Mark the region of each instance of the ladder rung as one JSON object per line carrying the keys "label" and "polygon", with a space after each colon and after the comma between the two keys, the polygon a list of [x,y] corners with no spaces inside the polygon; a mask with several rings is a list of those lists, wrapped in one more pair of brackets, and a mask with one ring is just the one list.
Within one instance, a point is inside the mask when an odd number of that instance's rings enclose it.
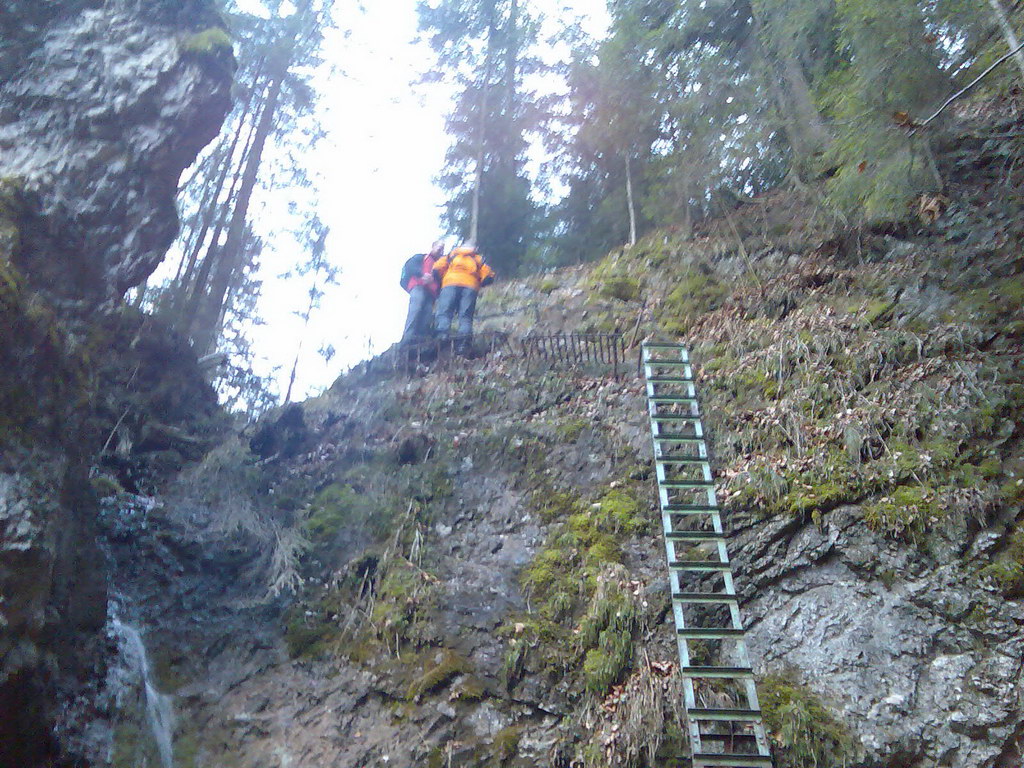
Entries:
{"label": "ladder rung", "polygon": [[726,571],[731,571],[731,566],[729,562],[706,561],[670,561],[669,568],[677,570],[713,572]]}
{"label": "ladder rung", "polygon": [[693,364],[689,361],[685,361],[678,359],[671,360],[663,359],[656,359],[650,358],[643,361],[645,366],[655,366],[678,367],[690,366]]}
{"label": "ladder rung", "polygon": [[656,395],[649,398],[649,402],[656,404],[692,403],[694,399],[689,397],[670,395]]}
{"label": "ladder rung", "polygon": [[694,708],[687,710],[687,716],[692,720],[724,721],[743,722],[755,722],[760,721],[762,716],[760,710],[737,709],[724,709]]}
{"label": "ladder rung", "polygon": [[703,628],[689,628],[677,629],[678,636],[687,639],[724,639],[744,636],[745,630],[731,627],[711,628],[713,627],[705,627]]}
{"label": "ladder rung", "polygon": [[673,531],[665,534],[667,539],[675,541],[690,541],[694,542],[701,541],[726,541],[725,534],[712,531]]}
{"label": "ladder rung", "polygon": [[661,414],[651,414],[651,420],[658,422],[681,421],[695,421],[700,420],[701,416],[697,415]]}
{"label": "ladder rung", "polygon": [[654,442],[662,442],[680,444],[700,445],[705,443],[705,438],[693,436],[688,437],[664,436],[654,436]]}
{"label": "ladder rung", "polygon": [[691,466],[706,465],[710,466],[709,460],[705,458],[694,457],[690,458],[671,459],[656,458],[655,463],[670,466],[675,465],[680,466]]}
{"label": "ladder rung", "polygon": [[731,603],[738,602],[738,596],[734,594],[720,593],[684,592],[678,592],[672,594],[672,599],[677,602],[688,603]]}
{"label": "ladder rung", "polygon": [[665,440],[670,442],[684,440],[703,440],[703,437],[695,434],[689,435],[678,433],[667,433],[665,434],[655,436],[655,441]]}
{"label": "ladder rung", "polygon": [[686,676],[700,678],[744,679],[753,678],[754,674],[752,669],[748,667],[726,667],[704,666],[689,666],[680,668],[680,672]]}
{"label": "ladder rung", "polygon": [[[753,743],[757,744],[758,734],[746,732],[722,733],[706,733],[702,732],[701,737],[702,741],[724,741]],[[742,753],[758,756],[759,753]]]}
{"label": "ladder rung", "polygon": [[731,755],[710,753],[693,753],[692,768],[709,768],[723,766],[728,766],[734,768],[772,768],[773,762],[770,756],[736,754]]}
{"label": "ladder rung", "polygon": [[719,513],[721,509],[717,506],[703,505],[670,504],[663,507],[662,512],[669,514],[680,514],[684,515],[701,514]]}
{"label": "ladder rung", "polygon": [[673,376],[654,375],[646,377],[646,382],[650,384],[682,384],[693,383],[693,378]]}
{"label": "ladder rung", "polygon": [[666,481],[659,484],[662,488],[672,490],[684,490],[688,489],[692,490],[714,488],[714,481]]}

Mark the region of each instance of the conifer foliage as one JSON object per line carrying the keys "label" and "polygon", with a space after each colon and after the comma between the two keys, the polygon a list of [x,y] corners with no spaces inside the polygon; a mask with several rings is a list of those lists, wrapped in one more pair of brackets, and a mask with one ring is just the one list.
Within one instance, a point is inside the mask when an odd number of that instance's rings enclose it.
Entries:
{"label": "conifer foliage", "polygon": [[541,129],[546,119],[542,101],[524,85],[526,78],[541,69],[535,53],[539,25],[526,0],[443,0],[433,3],[419,2],[420,27],[438,56],[434,78],[448,78],[458,86],[458,99],[446,123],[452,139],[440,185],[450,194],[446,217],[449,225],[467,239],[475,241],[500,273],[514,272],[535,237],[539,213],[526,168],[529,135]]}
{"label": "conifer foliage", "polygon": [[[577,44],[569,70],[569,116],[553,150],[567,161],[567,196],[553,209],[556,260],[571,261],[635,240],[636,230],[672,224],[688,230],[695,222],[778,185],[827,180],[825,207],[852,221],[892,221],[907,217],[911,201],[944,188],[933,151],[944,130],[940,122],[915,131],[919,122],[993,60],[1020,46],[1021,4],[1000,0],[607,0],[612,23],[606,40]],[[1024,51],[1000,71],[1003,83],[1024,73]]]}

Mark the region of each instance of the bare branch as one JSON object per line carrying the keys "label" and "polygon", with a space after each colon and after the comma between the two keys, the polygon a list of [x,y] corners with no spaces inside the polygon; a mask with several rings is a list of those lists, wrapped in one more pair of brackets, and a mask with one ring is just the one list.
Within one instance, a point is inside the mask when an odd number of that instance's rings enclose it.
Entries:
{"label": "bare branch", "polygon": [[974,80],[962,89],[948,98],[939,108],[937,111],[916,126],[915,131],[926,126],[935,119],[948,107],[958,99],[973,89],[983,79],[1000,65],[1012,57],[1024,48],[1024,44],[1020,44],[992,64]]}

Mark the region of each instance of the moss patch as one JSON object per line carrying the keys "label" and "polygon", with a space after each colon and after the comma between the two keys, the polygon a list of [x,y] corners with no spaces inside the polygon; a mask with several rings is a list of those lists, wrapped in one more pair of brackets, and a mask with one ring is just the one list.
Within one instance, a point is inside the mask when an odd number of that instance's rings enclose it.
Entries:
{"label": "moss patch", "polygon": [[1024,528],[1018,525],[1011,534],[1009,547],[992,563],[984,567],[981,572],[983,576],[991,579],[998,585],[1004,596],[1010,599],[1015,599],[1024,596]]}
{"label": "moss patch", "polygon": [[428,659],[421,675],[411,683],[406,692],[406,699],[410,701],[419,701],[423,696],[439,690],[453,680],[458,675],[469,672],[471,668],[469,661],[459,654],[449,649],[435,653],[429,651],[423,655]]}
{"label": "moss patch", "polygon": [[787,675],[770,676],[758,682],[758,686],[766,727],[775,744],[774,755],[777,768],[805,768],[809,766],[826,766],[838,768],[852,764],[857,755],[854,741],[849,731],[820,701],[814,694]]}
{"label": "moss patch", "polygon": [[[635,596],[630,590],[621,564],[621,542],[647,527],[640,501],[626,488],[614,488],[589,505],[564,494],[545,494],[540,497],[550,503],[543,516],[554,523],[545,545],[520,575],[520,583],[529,595],[532,613],[514,618],[498,631],[509,640],[501,674],[507,686],[512,687],[527,669],[558,678],[575,669],[579,673],[580,689],[598,697],[622,677],[631,665],[633,641],[641,619]],[[565,654],[566,646],[573,648],[573,654]]]}
{"label": "moss patch", "polygon": [[525,730],[523,726],[512,725],[502,729],[495,736],[493,743],[493,766],[503,766],[516,756],[521,738]]}
{"label": "moss patch", "polygon": [[639,300],[641,296],[641,282],[639,278],[631,273],[629,262],[624,258],[612,256],[602,261],[591,273],[591,286],[598,295],[610,299],[615,299],[626,302],[634,302]]}
{"label": "moss patch", "polygon": [[583,670],[584,686],[587,691],[598,696],[604,695],[612,685],[619,681],[632,662],[633,636],[639,625],[639,616],[636,603],[625,590],[625,586],[612,572],[608,572],[600,579],[599,587],[580,625],[576,636],[579,649],[584,653]]}
{"label": "moss patch", "polygon": [[233,56],[233,41],[225,29],[218,27],[211,27],[183,39],[179,44],[179,49],[183,55],[203,58],[207,57],[216,58],[223,56]]}
{"label": "moss patch", "polygon": [[699,317],[715,310],[722,306],[725,300],[733,291],[730,287],[718,281],[710,272],[694,271],[682,279],[665,298],[660,307],[660,318],[668,333],[683,333]]}

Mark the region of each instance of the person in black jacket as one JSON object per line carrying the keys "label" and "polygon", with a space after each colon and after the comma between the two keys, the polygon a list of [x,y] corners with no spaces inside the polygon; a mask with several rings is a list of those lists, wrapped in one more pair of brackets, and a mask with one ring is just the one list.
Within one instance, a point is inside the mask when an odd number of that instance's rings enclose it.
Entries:
{"label": "person in black jacket", "polygon": [[436,240],[428,254],[418,254],[407,260],[402,272],[401,286],[409,293],[409,307],[401,344],[410,344],[422,340],[430,336],[434,304],[441,286],[433,273],[433,267],[438,258],[444,254],[444,243]]}

